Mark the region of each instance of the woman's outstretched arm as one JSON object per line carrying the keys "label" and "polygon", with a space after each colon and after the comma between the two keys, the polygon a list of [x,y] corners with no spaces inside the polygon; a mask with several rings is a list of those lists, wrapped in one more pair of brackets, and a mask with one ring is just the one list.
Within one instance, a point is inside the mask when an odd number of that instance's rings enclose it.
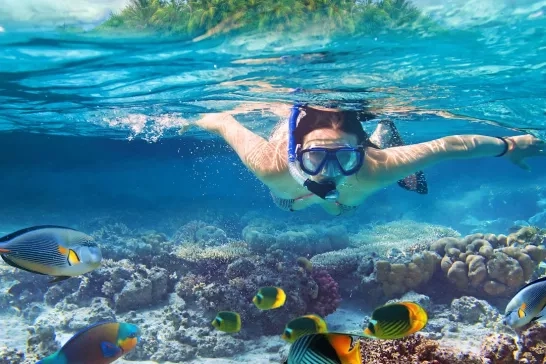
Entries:
{"label": "woman's outstretched arm", "polygon": [[442,161],[454,159],[468,159],[484,157],[493,157],[501,155],[524,169],[529,169],[523,159],[534,156],[546,156],[546,143],[539,139],[529,135],[514,136],[501,138],[478,135],[454,135],[427,142],[411,145],[396,147],[380,150],[369,148],[369,164],[366,172],[374,181],[381,185],[386,185],[394,182],[416,171],[421,170]]}
{"label": "woman's outstretched arm", "polygon": [[194,124],[199,127],[220,136],[232,147],[243,163],[253,174],[263,182],[267,184],[283,173],[286,169],[286,162],[284,162],[280,154],[279,146],[268,141],[245,127],[232,116],[231,112],[225,113],[216,113],[206,114]]}

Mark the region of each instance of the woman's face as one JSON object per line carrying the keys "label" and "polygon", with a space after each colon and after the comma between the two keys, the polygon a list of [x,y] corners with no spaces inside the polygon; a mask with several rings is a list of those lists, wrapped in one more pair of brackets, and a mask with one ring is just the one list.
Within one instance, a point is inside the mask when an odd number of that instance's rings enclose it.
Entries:
{"label": "woman's face", "polygon": [[[328,148],[335,148],[344,146],[357,147],[358,140],[356,135],[333,129],[317,129],[309,133],[304,137],[303,142],[302,149],[307,149],[315,147]],[[346,178],[340,172],[334,163],[326,163],[320,173],[309,178],[312,180],[318,182],[333,181],[337,184]]]}

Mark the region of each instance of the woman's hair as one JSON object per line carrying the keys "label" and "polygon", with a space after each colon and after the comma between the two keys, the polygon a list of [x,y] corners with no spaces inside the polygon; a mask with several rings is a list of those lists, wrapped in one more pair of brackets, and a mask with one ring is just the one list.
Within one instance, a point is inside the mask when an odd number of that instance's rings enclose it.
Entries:
{"label": "woman's hair", "polygon": [[311,132],[318,129],[332,129],[355,135],[357,138],[357,143],[361,145],[376,147],[369,140],[368,134],[363,129],[361,122],[374,118],[374,115],[365,112],[333,110],[334,111],[316,109],[308,106],[302,106],[301,109],[306,113],[299,121],[293,133],[296,144],[303,144],[304,137]]}

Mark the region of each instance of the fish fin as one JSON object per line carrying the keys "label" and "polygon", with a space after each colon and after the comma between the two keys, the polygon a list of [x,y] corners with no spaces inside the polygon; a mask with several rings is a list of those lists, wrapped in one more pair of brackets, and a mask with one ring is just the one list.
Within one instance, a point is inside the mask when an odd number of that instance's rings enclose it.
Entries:
{"label": "fish fin", "polygon": [[62,356],[59,351],[56,352],[38,361],[36,364],[68,364],[65,356]]}
{"label": "fish fin", "polygon": [[10,240],[16,237],[31,231],[33,231],[46,228],[55,228],[66,229],[76,231],[78,230],[62,226],[52,225],[37,225],[39,226],[34,226],[18,230],[2,237],[0,237],[0,242],[5,242]]}
{"label": "fish fin", "polygon": [[428,186],[425,175],[422,171],[417,171],[417,172],[398,181],[398,185],[406,190],[416,192],[420,194],[428,194]]}
{"label": "fish fin", "polygon": [[0,253],[6,254],[4,253],[10,253],[10,250],[9,249],[1,248],[0,249]]}
{"label": "fish fin", "polygon": [[0,256],[4,261],[6,263],[11,266],[31,273],[43,275],[47,275],[46,274],[29,269],[21,266],[16,263],[4,255],[0,255]]}
{"label": "fish fin", "polygon": [[[370,137],[369,140],[381,149],[406,145],[403,140],[395,125],[391,120],[386,119],[384,120],[380,120],[374,132]],[[428,186],[425,175],[422,171],[418,171],[398,181],[398,185],[406,190],[416,192],[420,194],[428,194]]]}
{"label": "fish fin", "polygon": [[53,284],[66,280],[73,277],[69,276],[56,276],[56,277],[48,282],[49,284]]}
{"label": "fish fin", "polygon": [[111,342],[104,341],[100,343],[102,353],[105,358],[109,358],[117,356],[121,351],[121,349]]}
{"label": "fish fin", "polygon": [[380,149],[384,149],[392,147],[400,146],[405,145],[393,121],[388,119],[384,119],[380,120],[375,130],[369,138],[369,141]]}

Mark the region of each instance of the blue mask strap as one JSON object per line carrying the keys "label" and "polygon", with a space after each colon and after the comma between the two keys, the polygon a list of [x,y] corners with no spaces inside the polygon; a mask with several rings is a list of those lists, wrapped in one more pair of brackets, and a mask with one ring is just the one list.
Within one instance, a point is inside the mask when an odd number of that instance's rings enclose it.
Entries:
{"label": "blue mask strap", "polygon": [[289,123],[288,128],[289,126],[288,145],[288,162],[296,162],[296,144],[294,136],[294,132],[296,128],[297,124],[298,117],[301,111],[300,108],[304,104],[296,103],[291,108],[291,112],[289,118]]}
{"label": "blue mask strap", "polygon": [[289,118],[288,152],[288,163],[290,172],[294,178],[311,192],[323,199],[329,199],[336,200],[338,196],[338,191],[336,190],[336,186],[334,182],[318,183],[311,180],[297,171],[295,165],[297,157],[296,154],[296,142],[293,134],[297,125],[297,120],[300,113],[300,107],[304,106],[303,104],[297,103],[292,106]]}

